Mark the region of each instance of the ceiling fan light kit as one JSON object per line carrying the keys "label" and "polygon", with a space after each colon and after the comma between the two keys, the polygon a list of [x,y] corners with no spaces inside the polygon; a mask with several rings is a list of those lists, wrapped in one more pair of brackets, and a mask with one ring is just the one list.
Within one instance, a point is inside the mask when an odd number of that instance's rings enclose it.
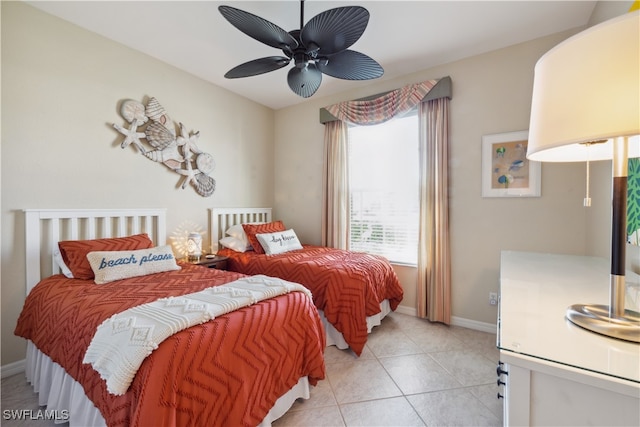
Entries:
{"label": "ceiling fan light kit", "polygon": [[281,50],[285,56],[272,56],[256,59],[239,65],[226,72],[225,77],[230,79],[254,76],[277,70],[288,65],[293,61],[294,66],[288,71],[287,82],[292,91],[301,97],[308,98],[316,92],[322,81],[322,74],[345,80],[367,80],[381,77],[385,70],[374,60],[365,54],[349,49],[364,33],[369,19],[369,13],[365,8],[358,6],[339,7],[322,12],[304,24],[304,0],[302,0],[300,10],[300,29],[288,32],[276,25],[256,15],[228,6],[223,5],[218,8],[223,17],[235,27],[247,35],[267,45]]}

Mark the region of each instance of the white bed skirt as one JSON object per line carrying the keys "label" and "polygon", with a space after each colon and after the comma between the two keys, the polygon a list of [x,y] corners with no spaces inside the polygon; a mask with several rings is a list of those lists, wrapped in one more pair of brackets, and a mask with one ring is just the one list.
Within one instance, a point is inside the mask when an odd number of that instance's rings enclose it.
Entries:
{"label": "white bed skirt", "polygon": [[[56,423],[62,423],[69,422],[70,427],[106,426],[106,423],[100,412],[86,396],[82,387],[70,376],[66,373],[62,367],[36,348],[32,342],[28,340],[25,370],[27,380],[33,387],[38,396],[40,406],[45,406],[47,410],[56,413]],[[284,415],[298,398],[308,399],[310,395],[310,388],[307,376],[303,377],[284,395],[280,397],[274,406],[261,423],[260,427],[268,427],[275,420]]]}
{"label": "white bed skirt", "polygon": [[[327,320],[322,310],[318,310],[326,333],[327,340],[326,345],[329,346],[334,345],[338,348],[343,350],[349,347],[341,333],[331,324]],[[381,304],[380,303],[381,312],[375,315],[367,317],[367,332],[371,333],[373,327],[380,325],[383,318],[391,312],[389,300],[383,300]]]}

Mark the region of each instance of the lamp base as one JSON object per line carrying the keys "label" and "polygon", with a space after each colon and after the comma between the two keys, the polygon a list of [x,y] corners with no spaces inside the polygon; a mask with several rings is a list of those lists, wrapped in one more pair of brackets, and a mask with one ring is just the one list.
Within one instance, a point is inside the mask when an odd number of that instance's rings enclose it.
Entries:
{"label": "lamp base", "polygon": [[593,332],[614,338],[633,342],[640,343],[640,313],[630,310],[624,310],[624,317],[610,317],[609,312],[609,306],[605,305],[591,305],[578,304],[570,306],[567,310],[566,315],[569,320],[576,325]]}

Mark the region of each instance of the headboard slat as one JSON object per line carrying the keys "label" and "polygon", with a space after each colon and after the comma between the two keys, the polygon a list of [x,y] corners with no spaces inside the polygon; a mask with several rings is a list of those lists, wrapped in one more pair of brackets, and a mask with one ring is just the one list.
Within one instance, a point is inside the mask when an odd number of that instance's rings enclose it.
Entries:
{"label": "headboard slat", "polygon": [[78,218],[74,218],[76,217],[70,219],[70,234],[71,232],[70,239],[73,240],[78,240],[79,236]]}
{"label": "headboard slat", "polygon": [[95,217],[91,217],[87,219],[88,238],[91,239],[95,239],[96,237],[96,224],[97,218]]}
{"label": "headboard slat", "polygon": [[[51,240],[56,242],[60,241],[60,221],[54,219],[51,223]],[[53,268],[54,274],[58,273],[60,270],[56,263],[54,254],[56,248],[54,248],[51,257],[51,261]]]}
{"label": "headboard slat", "polygon": [[125,234],[125,219],[123,216],[119,216],[117,220],[117,237],[123,237]]}

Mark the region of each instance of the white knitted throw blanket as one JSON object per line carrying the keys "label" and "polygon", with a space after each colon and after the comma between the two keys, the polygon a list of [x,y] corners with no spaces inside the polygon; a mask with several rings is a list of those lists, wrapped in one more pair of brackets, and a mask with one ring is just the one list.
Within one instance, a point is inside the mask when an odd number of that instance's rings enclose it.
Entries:
{"label": "white knitted throw blanket", "polygon": [[294,291],[304,292],[311,299],[311,292],[299,284],[263,275],[257,275],[244,278],[219,286],[210,287],[204,290],[183,296],[163,298],[153,302],[130,308],[107,319],[98,327],[83,359],[83,363],[90,363],[105,381],[109,392],[115,395],[121,395],[126,392],[140,366],[148,355],[165,339],[178,332],[191,326],[203,323],[221,315],[258,302]]}

